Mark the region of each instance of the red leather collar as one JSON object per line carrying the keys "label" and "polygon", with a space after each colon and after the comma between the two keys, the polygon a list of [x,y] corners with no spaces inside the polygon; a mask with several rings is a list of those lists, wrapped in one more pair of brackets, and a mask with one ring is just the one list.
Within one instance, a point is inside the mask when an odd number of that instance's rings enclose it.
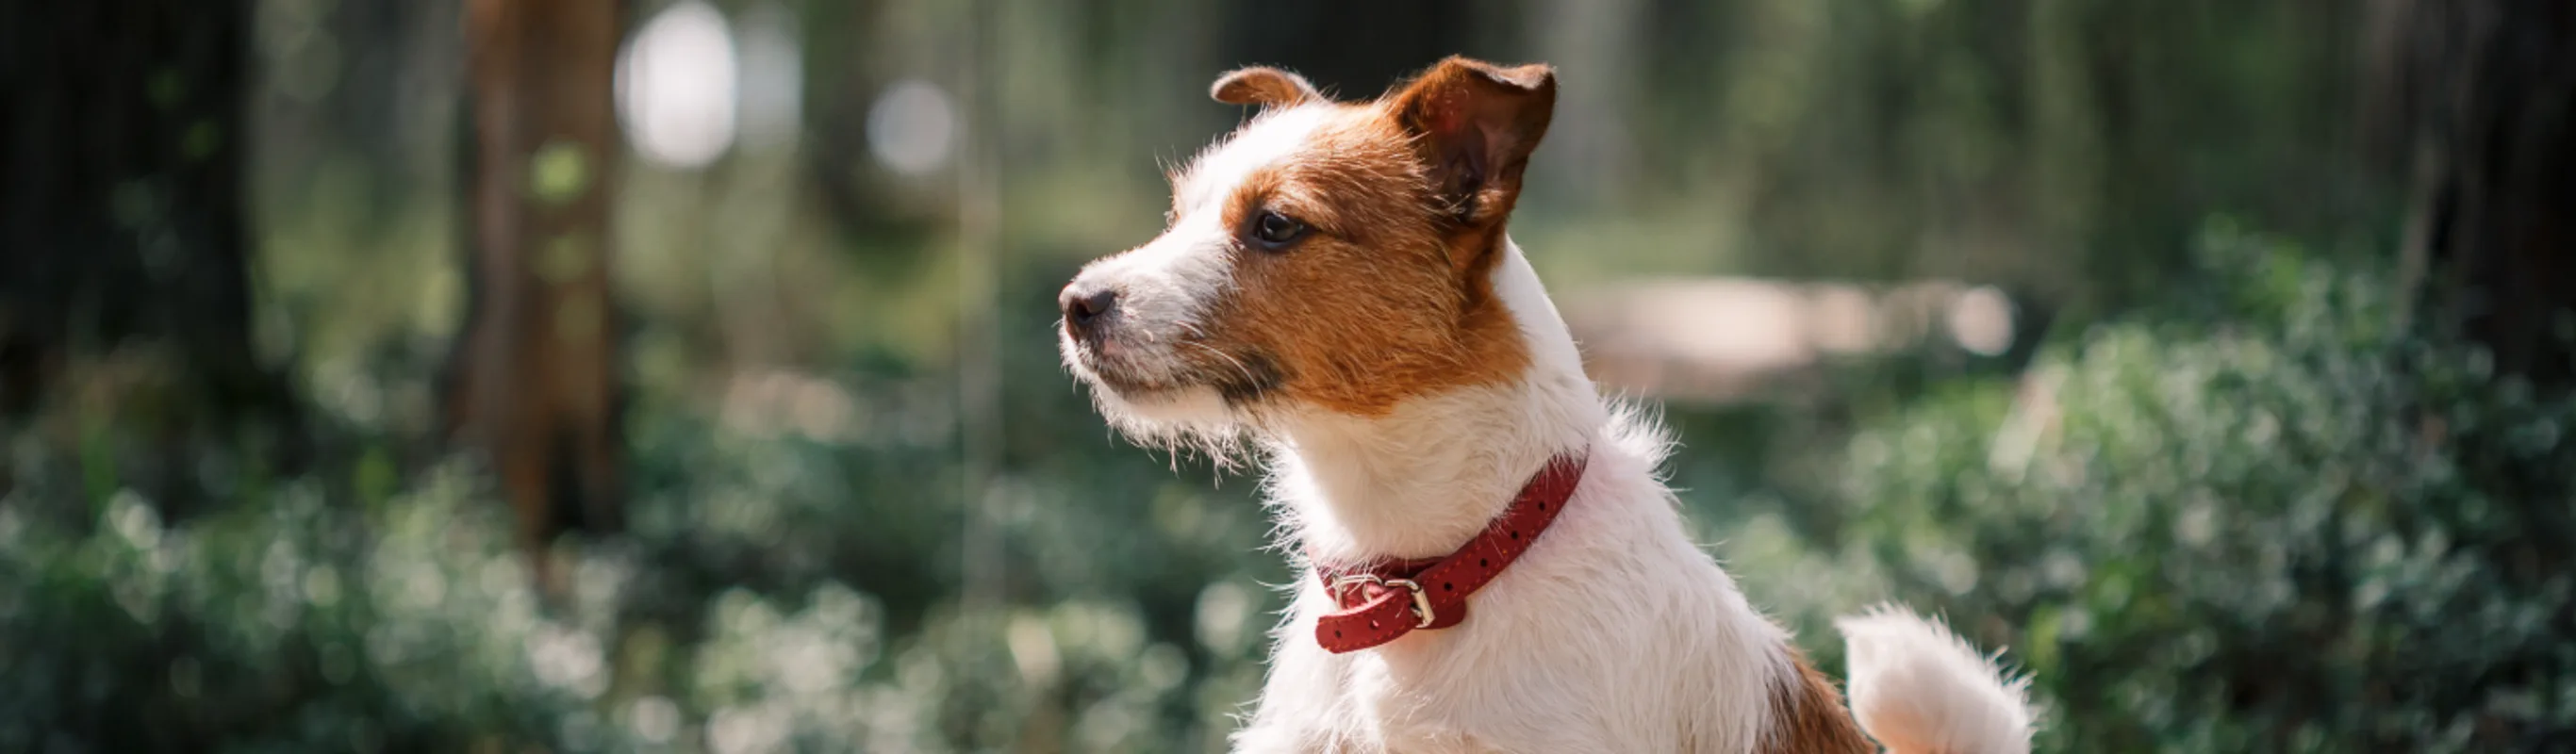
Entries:
{"label": "red leather collar", "polygon": [[1514,562],[1548,527],[1571,498],[1589,461],[1588,453],[1558,456],[1525,485],[1509,507],[1478,535],[1452,554],[1438,559],[1390,560],[1347,566],[1316,563],[1314,572],[1341,609],[1320,618],[1315,636],[1322,647],[1336,654],[1381,646],[1417,629],[1431,630],[1455,626],[1466,617],[1466,599]]}

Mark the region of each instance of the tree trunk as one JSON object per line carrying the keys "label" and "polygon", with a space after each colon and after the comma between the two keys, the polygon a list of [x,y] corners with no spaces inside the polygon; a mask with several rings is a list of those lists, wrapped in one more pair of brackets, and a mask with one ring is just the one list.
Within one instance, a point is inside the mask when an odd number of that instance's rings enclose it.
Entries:
{"label": "tree trunk", "polygon": [[241,148],[249,12],[246,0],[104,0],[99,2],[23,4],[0,30],[0,69],[9,95],[0,99],[0,145],[7,168],[0,181],[0,334],[13,358],[5,390],[14,403],[31,399],[33,366],[78,352],[94,354],[135,338],[165,338],[181,348],[191,367],[221,381],[224,389],[251,389],[256,374],[250,346]]}
{"label": "tree trunk", "polygon": [[[244,169],[251,10],[248,0],[87,0],[14,4],[0,30],[0,190],[0,413],[21,414],[75,388],[93,400],[77,402],[112,414],[93,418],[138,431],[176,452],[182,440],[221,432],[220,442],[240,443],[246,422],[293,430],[297,409],[282,377],[257,359],[252,343]],[[247,451],[269,457],[298,455],[292,447]]]}
{"label": "tree trunk", "polygon": [[554,537],[571,529],[614,530],[621,525],[623,447],[617,313],[610,285],[611,237],[609,210],[620,161],[611,85],[622,25],[616,0],[470,0],[466,12],[473,145],[468,182],[470,298],[466,322],[445,374],[445,423],[451,439],[488,453],[541,585],[558,588],[544,552]]}
{"label": "tree trunk", "polygon": [[2576,244],[2576,5],[2561,0],[2396,0],[2380,8],[2376,62],[2381,125],[2417,182],[2405,253],[2410,268],[2432,274],[2425,295],[2462,307],[2460,325],[2467,335],[2492,348],[2500,372],[2521,375],[2541,385],[2564,386],[2576,375]]}
{"label": "tree trunk", "polygon": [[1449,54],[1467,52],[1479,27],[1473,26],[1472,4],[1461,0],[1424,0],[1390,3],[1361,0],[1320,0],[1312,2],[1272,3],[1226,3],[1219,36],[1220,66],[1264,64],[1291,68],[1328,93],[1345,100],[1374,98],[1403,77],[1420,72]]}

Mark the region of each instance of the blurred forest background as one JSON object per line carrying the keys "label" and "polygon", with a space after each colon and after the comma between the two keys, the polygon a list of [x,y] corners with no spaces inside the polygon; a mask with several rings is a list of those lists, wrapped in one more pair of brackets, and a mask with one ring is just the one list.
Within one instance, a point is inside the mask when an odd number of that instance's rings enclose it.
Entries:
{"label": "blurred forest background", "polygon": [[1513,229],[1580,332],[1604,388],[1659,404],[1686,443],[1671,468],[1700,539],[1835,672],[1829,617],[1886,598],[1939,612],[2034,676],[2046,751],[2576,751],[2576,360],[2576,7],[2559,0],[1568,0],[1262,3],[1167,0],[18,0],[0,20],[0,751],[1215,751],[1254,689],[1284,582],[1250,479],[1117,443],[1055,363],[1052,295],[1082,261],[1150,239],[1166,200],[1160,174],[1245,115],[1204,95],[1216,73],[1246,63],[1282,64],[1355,98],[1449,53],[1558,65],[1565,95]]}

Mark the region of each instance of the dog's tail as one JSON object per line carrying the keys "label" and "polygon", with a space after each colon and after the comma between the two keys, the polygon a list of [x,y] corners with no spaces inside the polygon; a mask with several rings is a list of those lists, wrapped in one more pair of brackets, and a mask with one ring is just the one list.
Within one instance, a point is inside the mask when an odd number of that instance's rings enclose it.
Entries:
{"label": "dog's tail", "polygon": [[1889,605],[1836,621],[1846,639],[1850,707],[1864,730],[1894,754],[2028,754],[2033,718],[2025,698],[2026,680],[2012,678],[1941,624]]}

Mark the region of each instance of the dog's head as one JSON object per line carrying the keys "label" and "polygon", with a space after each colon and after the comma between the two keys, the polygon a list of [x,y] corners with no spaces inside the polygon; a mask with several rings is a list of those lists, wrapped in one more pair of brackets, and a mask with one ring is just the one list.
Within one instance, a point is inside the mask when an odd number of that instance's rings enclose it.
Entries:
{"label": "dog's head", "polygon": [[1103,414],[1134,436],[1165,439],[1221,435],[1279,412],[1314,410],[1361,416],[1381,416],[1408,398],[1517,378],[1531,357],[1510,313],[1494,292],[1491,273],[1503,252],[1505,222],[1519,194],[1524,168],[1550,121],[1555,94],[1553,71],[1542,65],[1507,67],[1451,57],[1373,102],[1333,102],[1295,74],[1261,66],[1227,73],[1211,89],[1219,102],[1260,106],[1262,112],[1172,176],[1173,202],[1166,231],[1142,246],[1092,262],[1062,292],[1061,348],[1068,368],[1090,386]]}

